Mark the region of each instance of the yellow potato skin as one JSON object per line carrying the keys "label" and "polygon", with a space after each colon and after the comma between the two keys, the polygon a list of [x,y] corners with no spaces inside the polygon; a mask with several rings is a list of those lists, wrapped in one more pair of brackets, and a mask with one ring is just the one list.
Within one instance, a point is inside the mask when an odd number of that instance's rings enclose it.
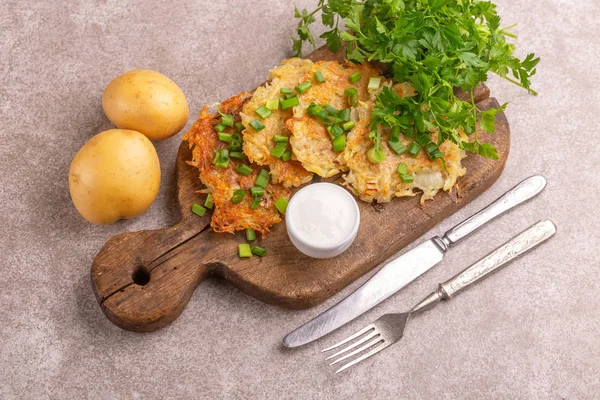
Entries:
{"label": "yellow potato skin", "polygon": [[102,105],[106,115],[118,128],[135,130],[142,133],[152,140],[161,140],[169,138],[181,131],[186,124],[189,116],[189,108],[184,93],[175,83],[163,74],[149,70],[133,70],[119,76],[109,83],[104,92],[102,100]]}
{"label": "yellow potato skin", "polygon": [[132,130],[112,129],[100,133],[91,138],[76,154],[71,164],[69,172],[69,185],[71,198],[78,212],[88,221],[95,224],[110,224],[120,219],[127,219],[135,217],[146,211],[154,201],[159,191],[161,174],[158,156],[152,143],[145,135]]}

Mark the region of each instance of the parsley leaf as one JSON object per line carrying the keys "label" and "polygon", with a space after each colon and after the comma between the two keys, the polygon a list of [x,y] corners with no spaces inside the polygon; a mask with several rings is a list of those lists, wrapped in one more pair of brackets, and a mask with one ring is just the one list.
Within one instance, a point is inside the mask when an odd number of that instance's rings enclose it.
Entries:
{"label": "parsley leaf", "polygon": [[[301,57],[303,42],[309,42],[314,48],[315,42],[309,26],[316,21],[315,16],[320,10],[322,23],[331,29],[321,35],[333,52],[337,51],[346,43],[346,58],[352,62],[378,61],[388,64],[394,81],[411,83],[415,90],[415,97],[401,98],[385,86],[376,99],[371,118],[371,130],[376,133],[379,124],[387,127],[400,126],[408,137],[420,144],[429,144],[433,131],[438,133],[437,145],[449,139],[467,151],[497,160],[498,155],[494,146],[479,142],[475,128],[479,114],[480,128],[493,134],[495,127],[495,116],[505,108],[506,104],[497,109],[479,110],[473,100],[463,101],[454,96],[453,87],[468,92],[487,79],[491,71],[536,95],[531,86],[531,79],[540,60],[532,53],[521,60],[514,55],[514,45],[508,41],[517,38],[510,30],[512,26],[501,28],[501,20],[492,1],[466,0],[319,0],[316,9],[312,11],[294,9],[294,15],[299,20],[292,48]],[[378,134],[372,134],[373,148],[379,151],[381,139]],[[469,140],[461,140],[461,131],[469,135]]]}

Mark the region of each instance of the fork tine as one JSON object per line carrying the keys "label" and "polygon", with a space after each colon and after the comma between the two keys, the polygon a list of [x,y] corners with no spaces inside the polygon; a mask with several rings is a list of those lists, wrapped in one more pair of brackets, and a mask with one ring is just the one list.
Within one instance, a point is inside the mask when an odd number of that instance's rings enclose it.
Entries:
{"label": "fork tine", "polygon": [[370,333],[359,340],[346,347],[339,351],[334,354],[333,354],[326,358],[326,360],[333,358],[344,353],[361,344],[374,337],[379,335],[380,333],[375,329]]}
{"label": "fork tine", "polygon": [[359,353],[367,349],[380,342],[384,342],[384,338],[378,337],[359,348],[343,356],[329,364],[329,365],[333,365],[341,361]]}
{"label": "fork tine", "polygon": [[374,324],[370,324],[356,333],[337,343],[321,351],[324,352],[329,351],[338,347],[360,336],[370,330],[375,328]]}
{"label": "fork tine", "polygon": [[345,365],[336,371],[336,374],[350,367],[371,356],[377,353],[387,347],[392,343],[383,341],[381,345],[375,348],[368,353],[365,354],[355,359],[349,363]]}

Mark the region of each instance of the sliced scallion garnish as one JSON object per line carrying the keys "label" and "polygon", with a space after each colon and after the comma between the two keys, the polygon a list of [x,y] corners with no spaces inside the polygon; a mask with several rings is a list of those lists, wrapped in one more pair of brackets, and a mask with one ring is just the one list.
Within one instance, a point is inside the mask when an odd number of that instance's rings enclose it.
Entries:
{"label": "sliced scallion garnish", "polygon": [[255,182],[255,186],[257,186],[265,188],[268,184],[270,179],[270,175],[268,171],[262,168]]}
{"label": "sliced scallion garnish", "polygon": [[244,190],[240,189],[234,191],[232,196],[231,200],[233,204],[238,204],[242,201],[246,194]]}
{"label": "sliced scallion garnish", "polygon": [[272,113],[270,109],[265,106],[261,106],[254,110],[255,114],[257,114],[260,118],[264,119],[269,117],[271,114]]}
{"label": "sliced scallion garnish", "polygon": [[244,164],[238,164],[236,168],[237,172],[244,176],[249,176],[252,172],[253,171],[252,168]]}
{"label": "sliced scallion garnish", "polygon": [[238,253],[240,258],[251,258],[252,256],[251,248],[249,244],[239,244],[238,247]]}
{"label": "sliced scallion garnish", "polygon": [[252,246],[251,249],[252,254],[262,257],[266,255],[267,254],[267,250],[264,248],[257,246]]}
{"label": "sliced scallion garnish", "polygon": [[349,82],[353,84],[357,82],[361,79],[362,76],[361,76],[360,72],[357,72],[349,76]]}
{"label": "sliced scallion garnish", "polygon": [[257,132],[258,132],[265,128],[264,124],[258,120],[254,120],[249,123],[249,125]]}
{"label": "sliced scallion garnish", "polygon": [[206,213],[207,209],[204,207],[196,203],[195,202],[192,206],[192,212],[197,215],[201,217]]}
{"label": "sliced scallion garnish", "polygon": [[285,213],[287,209],[288,201],[284,198],[282,197],[277,200],[274,203],[275,206],[280,213],[285,214]]}

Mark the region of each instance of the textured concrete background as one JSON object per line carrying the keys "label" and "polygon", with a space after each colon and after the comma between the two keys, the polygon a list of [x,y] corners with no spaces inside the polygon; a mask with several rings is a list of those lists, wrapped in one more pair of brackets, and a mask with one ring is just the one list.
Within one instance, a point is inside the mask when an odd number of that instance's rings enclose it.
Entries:
{"label": "textured concrete background", "polygon": [[[98,308],[89,284],[89,268],[95,254],[106,240],[118,232],[157,228],[173,224],[177,218],[174,200],[174,164],[179,138],[156,144],[164,175],[158,199],[144,216],[109,226],[92,226],[78,216],[69,199],[67,173],[71,158],[89,137],[111,126],[101,110],[101,94],[106,84],[119,73],[139,67],[161,71],[178,83],[187,95],[193,118],[203,106],[263,82],[268,69],[289,55],[289,36],[293,29],[292,1],[209,1],[175,0],[164,2],[126,1],[3,1],[0,5],[0,230],[0,399],[35,398],[241,398],[296,399],[321,398],[597,398],[600,391],[600,310],[598,306],[600,225],[598,208],[600,147],[597,119],[600,109],[597,73],[600,68],[599,30],[600,4],[597,0],[497,1],[505,25],[519,21],[520,55],[533,50],[543,59],[534,82],[541,95],[534,97],[499,79],[491,79],[492,92],[502,101],[511,100],[507,113],[512,129],[513,145],[507,167],[499,181],[477,200],[430,232],[437,235],[488,203],[526,176],[542,172],[550,181],[545,192],[534,201],[488,226],[450,252],[444,262],[383,304],[326,339],[296,351],[284,351],[280,346],[282,336],[351,292],[365,277],[326,303],[306,311],[289,311],[262,304],[223,282],[211,280],[203,283],[178,321],[159,332],[143,335],[123,331],[110,324]],[[318,351],[386,312],[405,309],[443,281],[527,226],[546,216],[558,225],[559,233],[552,241],[481,284],[413,322],[403,341],[347,373],[336,376]],[[316,1],[302,0],[298,5],[313,7]]]}

